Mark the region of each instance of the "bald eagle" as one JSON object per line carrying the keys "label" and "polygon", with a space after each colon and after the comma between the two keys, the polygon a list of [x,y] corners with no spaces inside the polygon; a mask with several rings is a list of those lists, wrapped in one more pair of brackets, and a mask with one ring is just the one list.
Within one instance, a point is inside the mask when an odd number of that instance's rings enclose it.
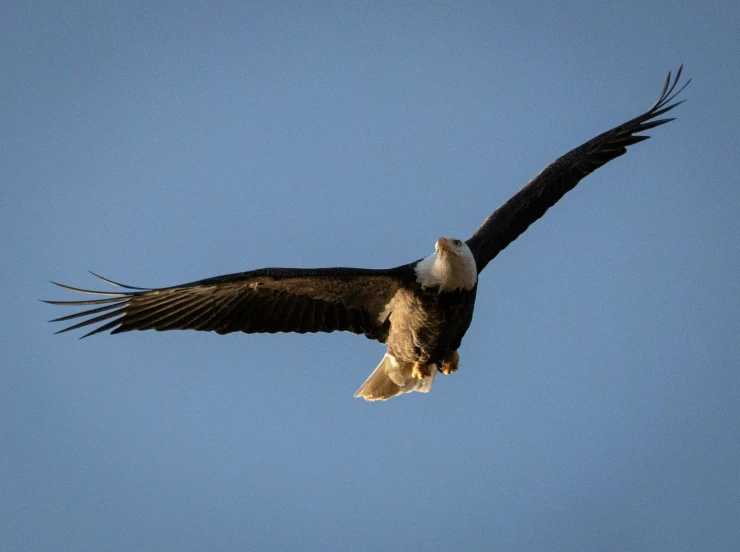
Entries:
{"label": "bald eagle", "polygon": [[134,330],[188,330],[255,333],[348,331],[387,344],[387,353],[355,394],[369,401],[382,400],[413,391],[428,392],[438,372],[448,375],[458,370],[458,350],[472,319],[479,274],[493,258],[521,234],[585,176],[626,152],[626,148],[649,137],[635,134],[666,123],[673,118],[655,119],[683,102],[671,103],[690,81],[676,91],[682,66],[672,80],[669,73],[657,102],[645,113],[592,139],[555,160],[521,190],[490,215],[467,241],[443,236],[436,241],[434,253],[422,259],[390,269],[340,268],[297,269],[291,268],[266,268],[211,278],[165,288],[136,288],[93,275],[123,291],[102,292],[77,288],[51,282],[67,290],[104,297],[77,301],[45,301],[54,305],[94,307],[52,320],[59,323],[84,316],[83,320],[56,333],[102,323],[83,337],[110,330],[112,334]]}

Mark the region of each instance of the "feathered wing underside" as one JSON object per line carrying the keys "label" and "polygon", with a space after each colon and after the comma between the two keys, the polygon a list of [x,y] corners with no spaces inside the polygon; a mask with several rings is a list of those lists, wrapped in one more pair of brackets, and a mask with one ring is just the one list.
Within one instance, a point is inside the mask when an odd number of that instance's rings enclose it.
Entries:
{"label": "feathered wing underside", "polygon": [[684,101],[671,103],[682,90],[689,84],[690,80],[675,91],[682,72],[682,65],[673,79],[669,73],[660,96],[654,105],[643,114],[594,138],[560,157],[541,172],[521,190],[489,216],[467,242],[476,259],[479,274],[490,261],[520,235],[568,192],[574,188],[580,180],[608,162],[626,153],[627,147],[650,138],[644,135],[638,136],[633,135],[669,122],[674,118],[654,119],[676,107]]}
{"label": "feathered wing underside", "polygon": [[348,331],[383,341],[387,333],[385,308],[402,284],[399,269],[381,270],[344,268],[304,269],[270,268],[212,278],[178,286],[155,289],[126,286],[95,275],[108,283],[126,291],[105,292],[86,290],[55,283],[66,290],[104,297],[77,301],[44,301],[51,304],[67,306],[94,306],[89,309],[52,320],[56,323],[80,318],[84,320],[62,329],[59,333],[87,326],[101,324],[82,337],[110,330],[114,333],[145,329],[214,331],[220,334],[235,332],[255,333]]}

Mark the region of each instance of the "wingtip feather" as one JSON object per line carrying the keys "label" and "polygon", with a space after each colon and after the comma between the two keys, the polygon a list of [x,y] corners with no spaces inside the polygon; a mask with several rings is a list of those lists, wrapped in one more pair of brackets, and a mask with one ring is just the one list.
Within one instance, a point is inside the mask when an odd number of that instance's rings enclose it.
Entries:
{"label": "wingtip feather", "polygon": [[112,286],[128,289],[140,291],[148,291],[152,288],[145,288],[127,285],[111,280],[100,275],[90,270],[88,270],[89,273]]}

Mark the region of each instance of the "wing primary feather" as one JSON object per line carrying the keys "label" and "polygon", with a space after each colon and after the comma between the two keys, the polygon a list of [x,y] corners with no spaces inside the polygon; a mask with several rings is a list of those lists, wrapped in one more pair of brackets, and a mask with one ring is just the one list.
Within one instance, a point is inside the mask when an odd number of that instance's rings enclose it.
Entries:
{"label": "wing primary feather", "polygon": [[98,274],[92,271],[88,270],[89,273],[103,281],[109,284],[114,286],[133,290],[142,291],[151,291],[153,288],[145,288],[126,285],[113,281]]}
{"label": "wing primary feather", "polygon": [[[669,103],[675,99],[688,85],[691,81],[691,79],[690,79],[685,83],[683,84],[681,88],[669,97],[662,103],[666,104]],[[682,101],[676,103],[671,107],[675,107],[675,105],[679,105],[687,100],[680,100]]]}
{"label": "wing primary feather", "polygon": [[124,324],[131,329],[138,329],[141,324],[160,313],[165,309],[171,309],[176,303],[181,303],[185,299],[181,297],[175,297],[171,300],[159,303],[153,302],[148,303],[143,306],[139,304],[133,304],[129,303],[126,307],[126,315]]}
{"label": "wing primary feather", "polygon": [[661,119],[653,121],[646,122],[639,125],[639,129],[635,132],[642,132],[649,129],[662,125],[675,120],[675,118],[668,118],[664,119]]}
{"label": "wing primary feather", "polygon": [[159,302],[152,301],[143,306],[138,304],[131,304],[127,305],[126,313],[121,325],[127,328],[120,331],[128,331],[148,328],[151,322],[175,309],[177,306],[187,302],[187,298],[175,296],[164,300],[160,297]]}
{"label": "wing primary feather", "polygon": [[[671,83],[672,72],[669,71],[662,90],[657,101],[652,105],[648,112],[650,112],[661,104],[669,103],[671,99],[666,99],[671,95],[680,78],[684,64],[681,64],[674,80],[672,84]],[[689,79],[676,94],[671,97],[674,97],[677,95],[692,81]]]}
{"label": "wing primary feather", "polygon": [[[81,339],[100,333],[101,333],[114,328],[120,324],[122,318],[117,318],[110,322],[93,330],[82,336],[79,338]],[[115,330],[110,333],[116,333]]]}
{"label": "wing primary feather", "polygon": [[48,321],[51,322],[60,322],[69,320],[102,312],[113,309],[125,304],[126,303],[120,302],[119,303],[111,304],[105,306],[76,313],[58,318]]}
{"label": "wing primary feather", "polygon": [[56,334],[63,333],[105,320],[123,313],[126,309],[122,308],[117,310],[111,311],[101,315],[80,322],[71,326],[65,328],[56,332]]}
{"label": "wing primary feather", "polygon": [[[683,67],[683,63],[679,68],[674,79],[672,84],[668,90],[665,95],[666,97],[670,97],[678,82],[680,78],[682,71]],[[669,71],[669,75],[670,77],[670,73]]]}
{"label": "wing primary feather", "polygon": [[125,320],[125,325],[136,326],[149,317],[154,316],[158,313],[161,313],[163,309],[169,309],[178,304],[187,300],[187,297],[174,295],[169,298],[157,297],[144,303],[137,301],[133,303],[129,302],[127,305],[127,310]]}
{"label": "wing primary feather", "polygon": [[75,306],[94,305],[119,302],[127,300],[128,296],[123,294],[116,297],[107,299],[82,300],[78,301],[62,301],[40,300],[40,301],[48,304],[66,306]]}
{"label": "wing primary feather", "polygon": [[77,288],[59,283],[54,281],[50,281],[50,283],[67,290],[79,293],[94,295],[114,297],[123,297],[127,295],[125,292],[104,292]]}
{"label": "wing primary feather", "polygon": [[173,319],[169,316],[157,322],[156,329],[160,330],[179,329],[192,329],[202,331],[210,330],[205,325],[214,318],[224,301],[228,299],[228,295],[221,298],[215,297],[212,295],[206,295],[201,299],[194,303],[184,305],[182,309],[179,309],[179,316]]}
{"label": "wing primary feather", "polygon": [[223,318],[220,325],[213,330],[222,335],[223,334],[241,330],[240,324],[237,320],[239,316],[245,312],[244,304],[247,299],[246,294],[239,294],[236,297],[234,302],[229,305],[229,311]]}
{"label": "wing primary feather", "polygon": [[645,117],[645,119],[648,119],[659,116],[671,110],[685,102],[687,100],[682,100],[669,105],[668,105],[650,113],[650,117]]}
{"label": "wing primary feather", "polygon": [[159,308],[167,305],[173,302],[188,299],[189,297],[179,289],[172,289],[165,292],[154,291],[152,292],[145,292],[139,295],[134,296],[129,300],[130,314],[143,312],[152,308]]}
{"label": "wing primary feather", "polygon": [[194,299],[185,297],[183,300],[176,303],[171,303],[163,310],[156,309],[149,313],[149,316],[139,320],[135,324],[125,320],[124,326],[139,330],[153,329],[164,330],[163,326],[183,321],[183,319],[194,313],[208,303],[209,297],[203,297]]}
{"label": "wing primary feather", "polygon": [[199,321],[203,314],[208,312],[211,306],[207,300],[203,300],[195,304],[187,304],[176,311],[168,313],[168,315],[160,318],[146,326],[144,326],[140,329],[154,329],[158,331],[163,331],[179,329],[187,329],[200,330]]}
{"label": "wing primary feather", "polygon": [[190,328],[200,331],[213,331],[213,324],[217,322],[220,312],[222,312],[223,306],[229,299],[228,294],[222,297],[216,297],[212,296],[206,303],[203,308],[196,313],[194,312],[188,321]]}
{"label": "wing primary feather", "polygon": [[626,153],[626,147],[636,144],[645,140],[649,139],[651,137],[648,135],[641,135],[637,136],[628,137],[619,143],[623,146],[620,151],[619,155]]}
{"label": "wing primary feather", "polygon": [[220,328],[223,326],[225,320],[229,318],[231,315],[235,306],[241,301],[242,295],[238,293],[233,293],[225,296],[223,300],[214,306],[214,310],[216,315],[212,320],[212,323],[208,329],[211,331],[215,331],[218,333]]}

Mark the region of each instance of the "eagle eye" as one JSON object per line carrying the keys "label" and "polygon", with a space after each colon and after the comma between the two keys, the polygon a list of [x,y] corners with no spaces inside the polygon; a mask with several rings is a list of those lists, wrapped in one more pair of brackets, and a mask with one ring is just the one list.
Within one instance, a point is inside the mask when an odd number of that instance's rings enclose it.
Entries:
{"label": "eagle eye", "polygon": [[453,241],[453,244],[456,246],[461,246],[461,241],[456,239],[456,240]]}

